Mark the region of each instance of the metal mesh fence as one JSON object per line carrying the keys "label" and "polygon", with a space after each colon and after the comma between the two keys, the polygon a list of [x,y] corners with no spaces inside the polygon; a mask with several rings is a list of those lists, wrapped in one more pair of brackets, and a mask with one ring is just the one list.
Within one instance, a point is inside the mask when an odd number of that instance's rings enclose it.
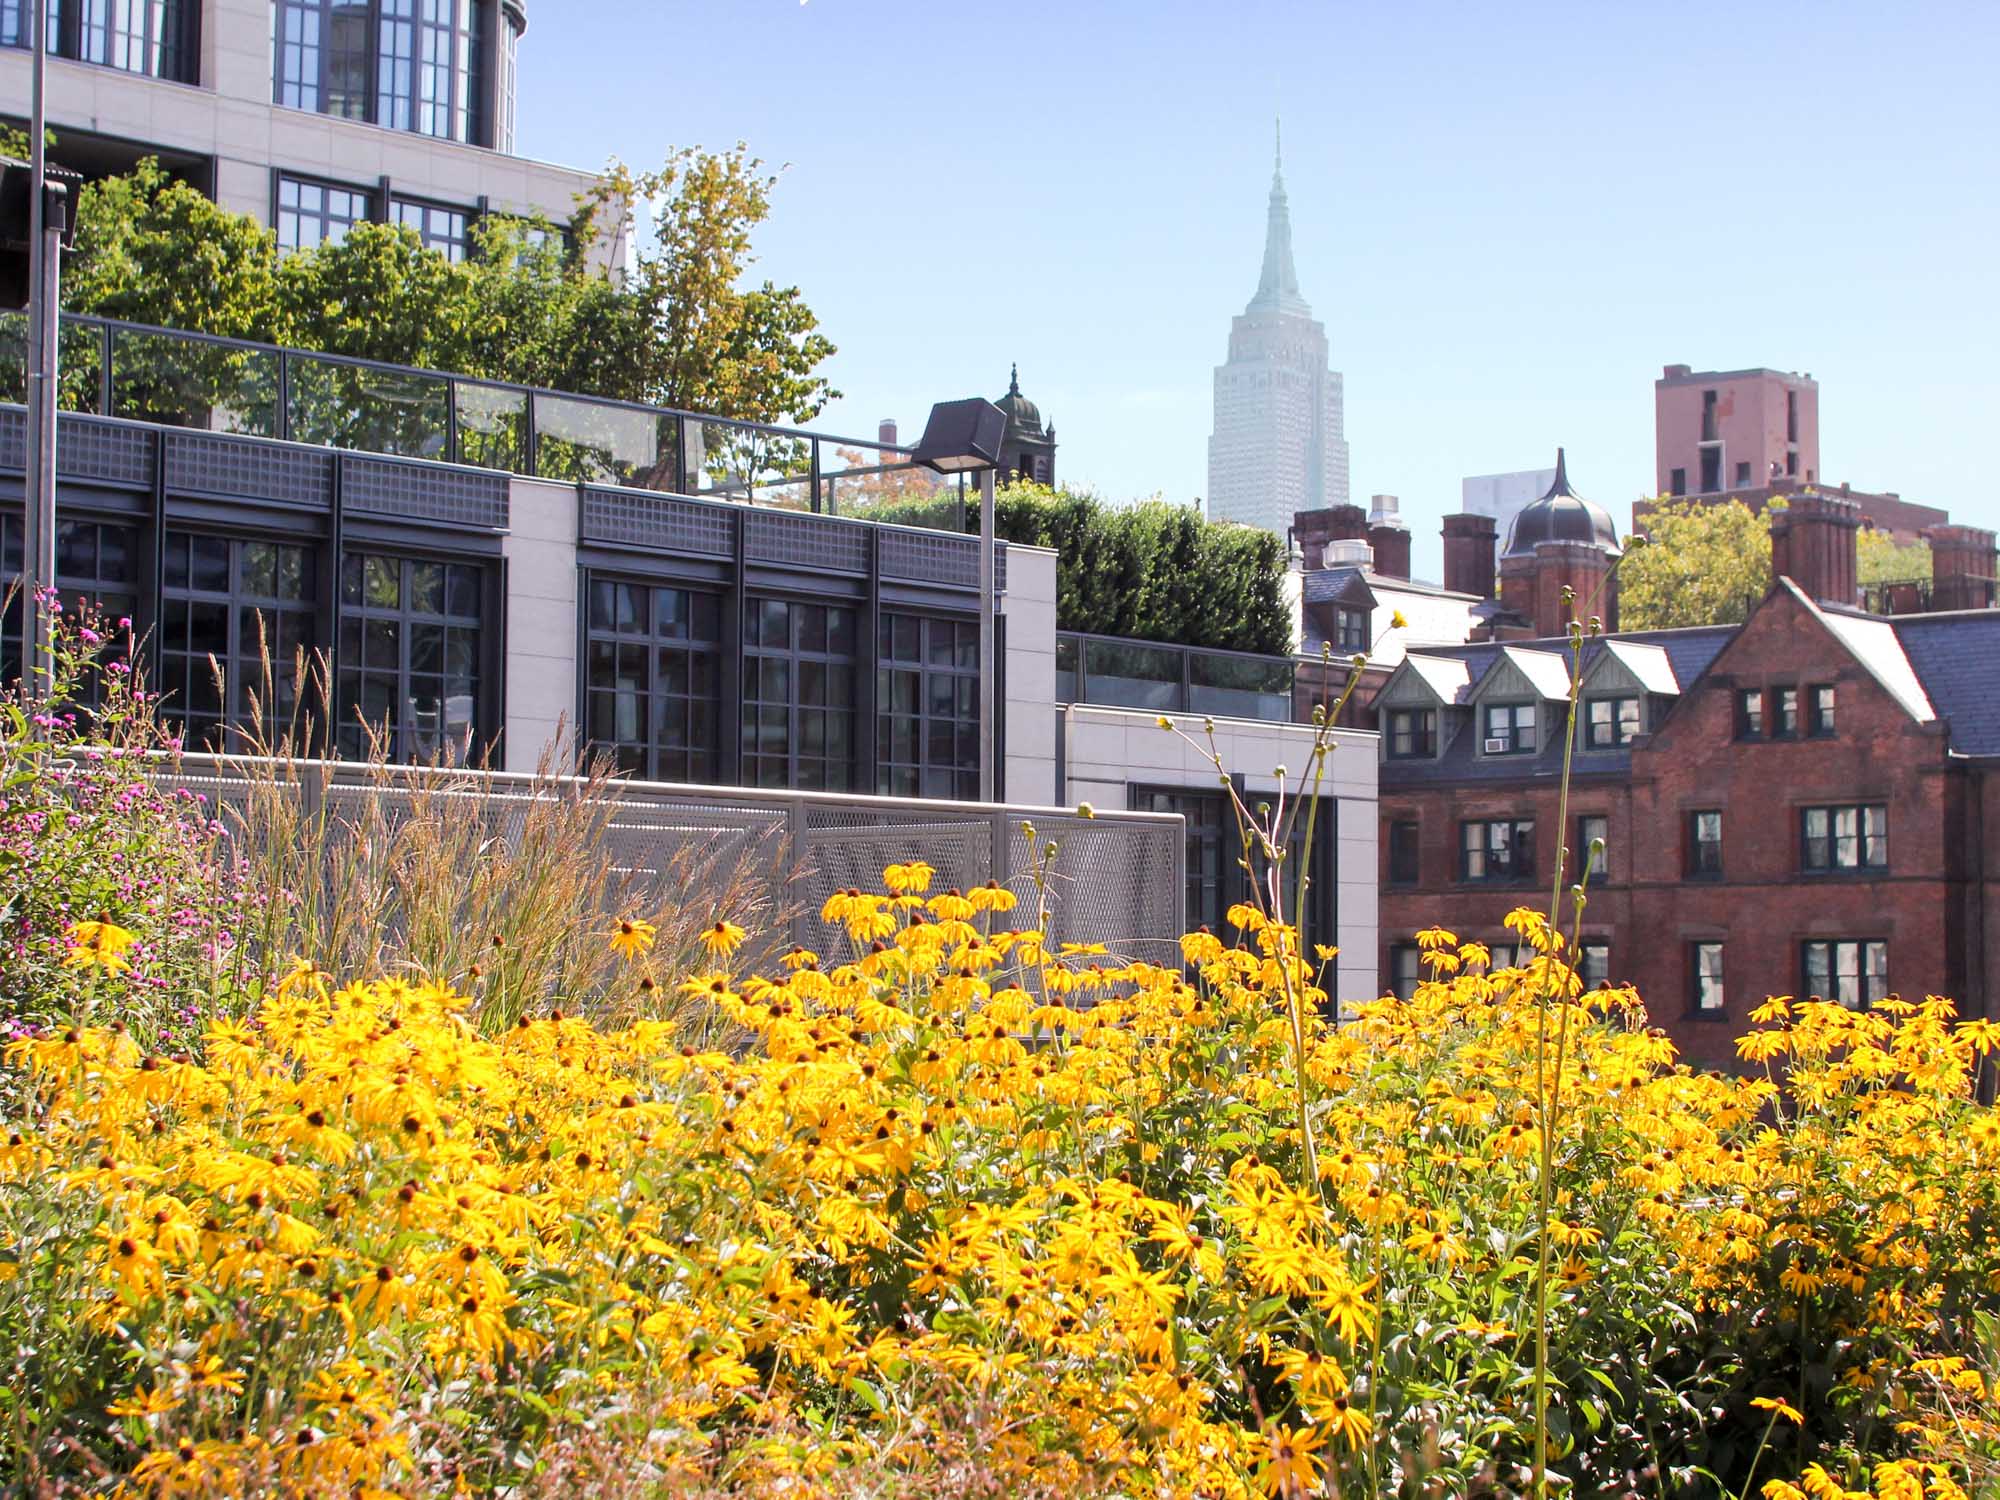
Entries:
{"label": "metal mesh fence", "polygon": [[579,797],[601,813],[602,884],[585,895],[609,914],[633,908],[691,866],[718,880],[743,874],[766,887],[768,909],[789,914],[789,940],[813,946],[821,941],[820,907],[838,889],[879,889],[883,867],[920,858],[937,870],[933,891],[999,881],[1021,902],[1014,924],[1024,926],[1046,905],[1051,943],[1103,944],[1111,957],[1176,963],[1182,914],[1184,831],[1179,815],[1107,812],[1087,819],[1072,810],[832,794],[782,792],[485,772],[188,755],[155,771],[159,783],[204,797],[234,839],[262,837],[248,811],[253,776],[267,798],[276,790],[339,841],[387,841],[404,822],[448,802],[475,801],[487,839],[512,846],[531,834],[536,800]]}

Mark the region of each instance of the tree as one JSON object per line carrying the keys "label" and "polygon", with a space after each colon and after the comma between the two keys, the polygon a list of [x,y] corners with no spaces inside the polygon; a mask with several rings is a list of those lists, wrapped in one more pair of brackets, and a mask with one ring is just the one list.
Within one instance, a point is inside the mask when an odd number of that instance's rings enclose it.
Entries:
{"label": "tree", "polygon": [[1771,586],[1770,519],[1734,499],[1718,504],[1662,498],[1645,514],[1645,544],[1634,543],[1618,572],[1620,625],[1629,631],[1744,622]]}
{"label": "tree", "polygon": [[[739,286],[750,263],[752,233],[768,214],[771,178],[740,144],[729,152],[679,151],[660,171],[638,175],[616,163],[567,227],[569,244],[548,224],[494,218],[474,230],[475,255],[460,264],[424,246],[410,227],[356,224],[341,241],[280,256],[272,233],[253,219],[222,209],[148,159],[130,173],[88,184],[80,198],[77,249],[65,267],[65,305],[73,311],[150,324],[766,422],[808,421],[837,393],[817,370],[834,351],[797,287]],[[656,204],[656,233],[621,281],[590,261],[605,226],[641,197]],[[220,382],[209,405],[240,403],[241,361],[198,361],[194,379]]]}
{"label": "tree", "polygon": [[1878,584],[1931,580],[1933,555],[1928,545],[1921,542],[1904,545],[1897,544],[1888,532],[1865,526],[1857,535],[1857,561],[1858,581],[1863,587]]}

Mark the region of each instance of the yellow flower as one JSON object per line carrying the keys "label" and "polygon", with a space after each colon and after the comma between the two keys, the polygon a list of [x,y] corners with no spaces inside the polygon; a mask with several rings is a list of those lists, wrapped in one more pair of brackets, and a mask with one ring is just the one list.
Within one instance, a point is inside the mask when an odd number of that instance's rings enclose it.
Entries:
{"label": "yellow flower", "polygon": [[1321,1470],[1315,1451],[1323,1445],[1324,1437],[1314,1427],[1294,1428],[1278,1425],[1269,1434],[1267,1455],[1259,1466],[1258,1479],[1268,1494],[1275,1496],[1295,1495],[1310,1492],[1318,1486]]}
{"label": "yellow flower", "polygon": [[711,956],[722,957],[734,953],[746,938],[745,930],[723,919],[718,919],[713,925],[705,929],[700,940],[703,947]]}
{"label": "yellow flower", "polygon": [[1391,629],[1403,629],[1408,627],[1408,620],[1400,610],[1393,610],[1391,618]]}
{"label": "yellow flower", "polygon": [[67,933],[72,945],[65,962],[69,967],[99,967],[109,973],[116,973],[130,966],[124,955],[136,938],[136,934],[108,921],[80,921],[71,925]]}
{"label": "yellow flower", "polygon": [[610,945],[614,953],[627,960],[635,959],[650,951],[655,944],[656,930],[654,924],[635,918],[628,918],[620,921],[609,935]]}
{"label": "yellow flower", "polygon": [[1781,1398],[1758,1397],[1752,1399],[1750,1404],[1755,1408],[1773,1413],[1773,1420],[1781,1417],[1797,1425],[1803,1425],[1803,1414]]}
{"label": "yellow flower", "polygon": [[890,892],[897,895],[920,894],[928,890],[931,881],[935,874],[934,868],[922,860],[914,860],[907,863],[890,865],[884,869],[884,883]]}
{"label": "yellow flower", "polygon": [[179,1399],[156,1388],[141,1388],[131,1396],[110,1404],[106,1408],[107,1413],[114,1416],[154,1417],[173,1410],[180,1404]]}

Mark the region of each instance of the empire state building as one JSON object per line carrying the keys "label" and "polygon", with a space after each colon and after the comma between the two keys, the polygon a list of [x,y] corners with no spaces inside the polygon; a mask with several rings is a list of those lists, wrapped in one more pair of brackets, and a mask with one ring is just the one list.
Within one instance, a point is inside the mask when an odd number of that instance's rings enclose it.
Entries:
{"label": "empire state building", "polygon": [[1296,512],[1345,505],[1349,500],[1349,454],[1344,432],[1342,375],[1329,368],[1327,336],[1298,289],[1281,153],[1275,166],[1269,201],[1266,244],[1259,285],[1243,314],[1232,319],[1227,362],[1214,370],[1214,427],[1209,444],[1208,514],[1211,518],[1255,525],[1284,535]]}

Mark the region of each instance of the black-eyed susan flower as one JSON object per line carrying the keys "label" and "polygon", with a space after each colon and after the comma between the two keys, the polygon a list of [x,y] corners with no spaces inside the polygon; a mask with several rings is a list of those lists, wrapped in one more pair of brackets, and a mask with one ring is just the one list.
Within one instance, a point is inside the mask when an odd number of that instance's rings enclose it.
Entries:
{"label": "black-eyed susan flower", "polygon": [[652,949],[655,943],[657,930],[654,924],[637,918],[620,919],[609,935],[609,944],[614,953],[628,961],[642,957]]}

